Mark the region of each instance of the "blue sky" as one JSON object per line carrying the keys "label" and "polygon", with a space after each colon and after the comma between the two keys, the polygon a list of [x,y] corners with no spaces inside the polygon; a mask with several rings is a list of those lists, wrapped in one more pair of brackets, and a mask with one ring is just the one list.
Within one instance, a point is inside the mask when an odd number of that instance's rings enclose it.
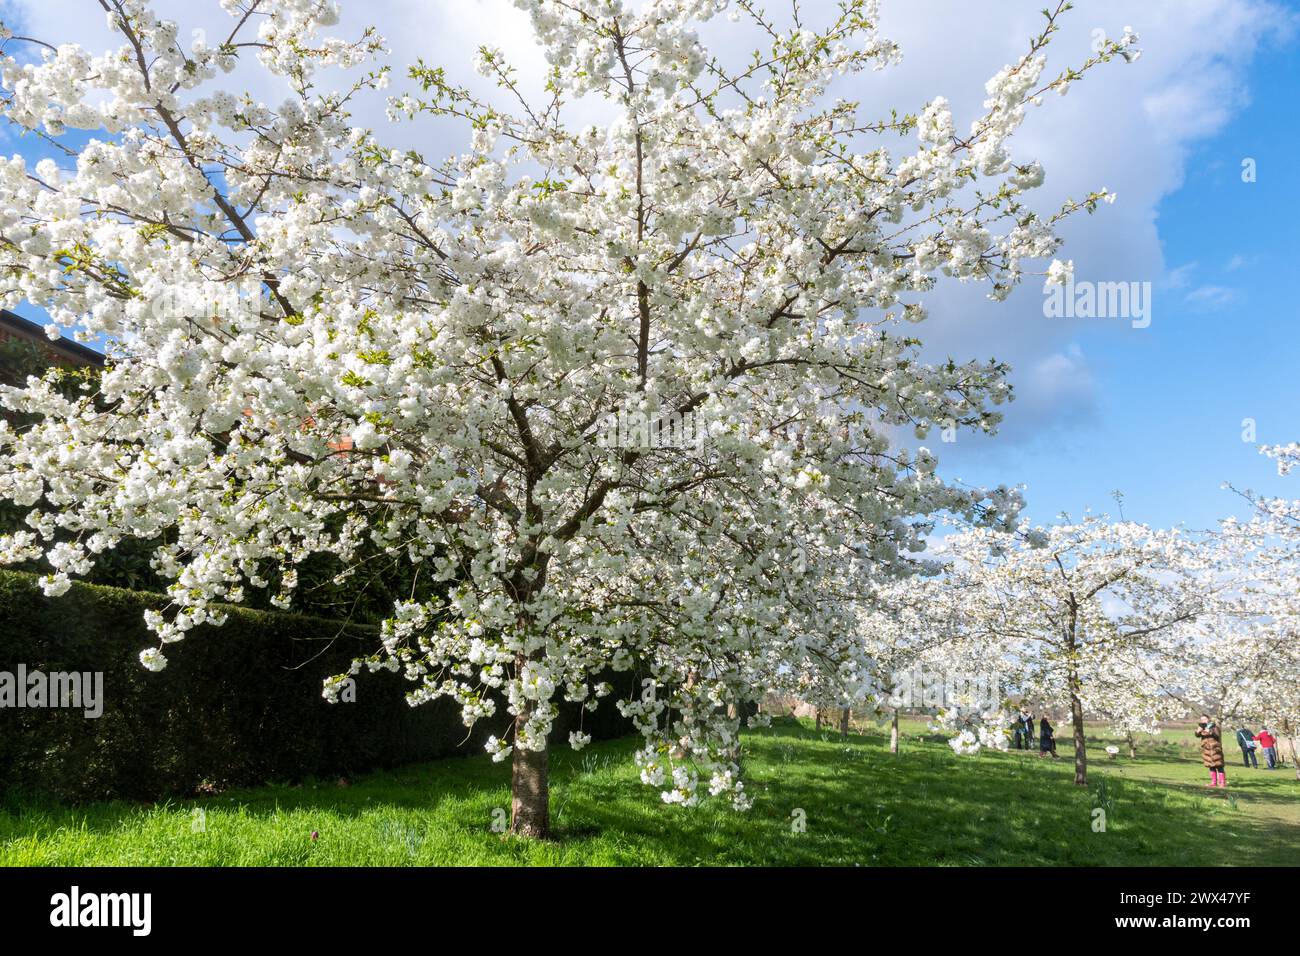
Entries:
{"label": "blue sky", "polygon": [[[1122,488],[1126,516],[1157,525],[1207,526],[1227,513],[1245,513],[1238,496],[1220,489],[1222,482],[1296,496],[1295,479],[1279,479],[1254,444],[1243,441],[1243,420],[1253,418],[1260,443],[1300,441],[1300,315],[1295,217],[1300,208],[1300,184],[1294,161],[1300,142],[1295,95],[1300,91],[1300,52],[1294,39],[1260,50],[1243,78],[1249,100],[1219,133],[1195,144],[1187,155],[1182,186],[1158,202],[1156,224],[1166,269],[1140,276],[1155,280],[1153,325],[1139,332],[1097,327],[1108,320],[1074,320],[1071,341],[1089,357],[1095,399],[1085,414],[1066,418],[1036,437],[1017,442],[985,441],[953,466],[970,483],[1025,482],[1030,517],[1044,522],[1063,510],[1078,515],[1087,507],[1116,513],[1110,491]],[[1256,160],[1256,182],[1242,182],[1242,159]],[[1088,227],[1104,229],[1105,208]]]}
{"label": "blue sky", "polygon": [[[1032,113],[1014,142],[1017,162],[1040,158],[1047,171],[1042,207],[1105,185],[1118,193],[1117,203],[1066,225],[1063,258],[1074,259],[1079,279],[1152,282],[1154,313],[1150,328],[1132,329],[1125,320],[1049,319],[1043,315],[1041,280],[1031,276],[1006,304],[988,303],[981,288],[943,283],[927,303],[932,318],[918,329],[934,358],[997,358],[1010,362],[1018,395],[1000,435],[992,439],[962,435],[955,446],[934,443],[942,475],[973,484],[1025,484],[1030,518],[1050,522],[1058,512],[1116,511],[1110,492],[1123,490],[1125,516],[1153,524],[1204,527],[1245,507],[1222,483],[1299,496],[1300,479],[1279,479],[1254,445],[1242,441],[1242,419],[1253,418],[1259,442],[1300,441],[1297,326],[1295,228],[1300,189],[1293,163],[1300,145],[1295,98],[1300,89],[1299,0],[1090,0],[1067,15],[1050,51],[1049,72],[1088,57],[1095,30],[1115,37],[1129,24],[1142,36],[1143,57],[1134,65],[1110,64]],[[951,100],[960,126],[980,112],[984,80],[1018,56],[1041,23],[1041,0],[973,4],[960,0],[882,0],[882,30],[905,50],[902,66],[857,79],[844,93],[886,116],[890,107],[914,111],[937,94]],[[483,41],[500,45],[525,76],[544,73],[526,18],[505,0],[411,3],[407,0],[345,2],[343,33],[373,22],[387,38],[397,68],[420,57],[475,85],[469,59]],[[77,1],[0,0],[0,18],[45,39],[80,42],[97,51],[116,44],[99,17],[68,18],[65,7]],[[226,20],[214,1],[158,0],[156,9],[190,28],[220,29]],[[384,131],[394,146],[453,150],[464,146],[401,127]],[[5,132],[0,147],[35,159],[46,154],[34,137],[16,141]],[[241,69],[234,78],[270,102],[284,94]],[[732,39],[719,22],[705,35],[725,48]],[[1242,159],[1256,160],[1256,182],[1242,182]],[[378,103],[357,122],[384,127]]]}

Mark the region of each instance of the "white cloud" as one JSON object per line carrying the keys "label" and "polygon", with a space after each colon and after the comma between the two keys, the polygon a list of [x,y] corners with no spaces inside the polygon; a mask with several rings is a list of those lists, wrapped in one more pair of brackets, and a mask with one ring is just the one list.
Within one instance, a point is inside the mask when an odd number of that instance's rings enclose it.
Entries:
{"label": "white cloud", "polygon": [[1188,293],[1185,299],[1186,303],[1197,311],[1206,312],[1220,311],[1234,304],[1238,298],[1236,290],[1231,288],[1217,285],[1203,285]]}
{"label": "white cloud", "polygon": [[1195,274],[1199,264],[1195,262],[1190,262],[1174,268],[1168,269],[1161,284],[1165,288],[1177,290],[1187,288]]}

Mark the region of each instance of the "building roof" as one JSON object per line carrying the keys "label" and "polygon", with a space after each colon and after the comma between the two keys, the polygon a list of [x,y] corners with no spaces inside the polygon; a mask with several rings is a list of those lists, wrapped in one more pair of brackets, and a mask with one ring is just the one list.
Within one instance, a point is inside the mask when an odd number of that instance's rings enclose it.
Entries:
{"label": "building roof", "polygon": [[47,336],[43,327],[8,310],[0,309],[0,340],[7,338],[21,339],[33,342],[57,358],[69,363],[81,366],[104,366],[103,354],[70,338],[62,337],[52,340]]}

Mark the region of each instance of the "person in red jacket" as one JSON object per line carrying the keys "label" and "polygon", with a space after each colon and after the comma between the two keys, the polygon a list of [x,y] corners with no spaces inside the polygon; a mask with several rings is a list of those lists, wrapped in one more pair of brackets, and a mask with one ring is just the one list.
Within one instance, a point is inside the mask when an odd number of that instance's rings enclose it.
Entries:
{"label": "person in red jacket", "polygon": [[1265,725],[1257,737],[1257,741],[1262,749],[1266,759],[1267,769],[1273,769],[1277,766],[1276,743],[1276,739]]}

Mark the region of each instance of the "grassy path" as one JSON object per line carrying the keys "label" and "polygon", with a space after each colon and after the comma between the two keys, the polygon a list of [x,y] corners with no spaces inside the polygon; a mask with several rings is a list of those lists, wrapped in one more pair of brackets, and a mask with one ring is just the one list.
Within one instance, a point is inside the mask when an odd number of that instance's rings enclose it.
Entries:
{"label": "grassy path", "polygon": [[[878,731],[841,742],[837,734],[779,720],[772,729],[747,736],[747,770],[756,806],[744,815],[710,803],[693,811],[664,805],[638,780],[629,758],[633,741],[611,742],[554,756],[553,814],[559,840],[533,844],[492,833],[493,814],[508,806],[508,768],[484,758],[451,759],[368,775],[347,788],[321,782],[253,789],[150,806],[110,802],[77,808],[27,804],[0,809],[0,865],[464,865],[477,864],[606,865],[1293,865],[1300,860],[1300,784],[1291,768],[1270,772],[1229,767],[1228,793],[1208,793],[1197,753],[1181,730],[1142,744],[1138,759],[1107,759],[1102,737],[1091,741],[1092,785],[1075,788],[1066,751],[1058,762],[1014,752],[959,758],[939,739],[917,740],[918,726],[906,726],[903,751],[892,756]],[[1106,832],[1093,830],[1095,808],[1106,810]]]}

